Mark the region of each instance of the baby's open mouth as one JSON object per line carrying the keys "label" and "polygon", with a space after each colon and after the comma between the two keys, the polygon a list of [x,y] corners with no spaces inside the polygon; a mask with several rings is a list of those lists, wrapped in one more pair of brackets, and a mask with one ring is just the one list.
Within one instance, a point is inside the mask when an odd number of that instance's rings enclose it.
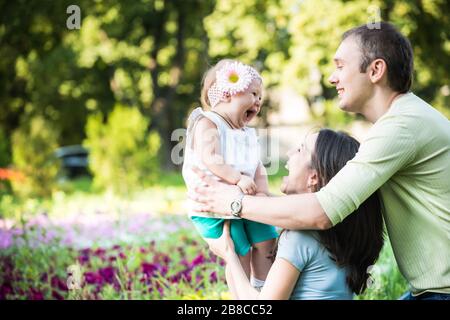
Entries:
{"label": "baby's open mouth", "polygon": [[245,113],[245,120],[248,122],[252,120],[253,118],[257,113],[257,109],[255,108],[250,108],[252,109],[248,109]]}

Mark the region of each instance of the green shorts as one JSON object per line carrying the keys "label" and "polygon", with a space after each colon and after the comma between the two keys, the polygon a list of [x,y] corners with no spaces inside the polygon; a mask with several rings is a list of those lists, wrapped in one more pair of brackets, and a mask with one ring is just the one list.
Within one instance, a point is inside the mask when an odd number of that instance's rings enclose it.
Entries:
{"label": "green shorts", "polygon": [[[230,229],[231,237],[234,243],[236,253],[241,256],[245,256],[249,252],[251,245],[268,240],[277,238],[278,234],[274,226],[264,224],[244,219],[231,219]],[[223,227],[225,219],[201,217],[197,216],[192,216],[191,219],[202,237],[217,239],[223,234]]]}

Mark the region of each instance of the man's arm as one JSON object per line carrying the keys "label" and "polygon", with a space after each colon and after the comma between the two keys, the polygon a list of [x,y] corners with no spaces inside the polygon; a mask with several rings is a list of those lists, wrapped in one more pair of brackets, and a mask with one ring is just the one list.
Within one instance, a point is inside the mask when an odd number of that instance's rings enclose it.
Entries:
{"label": "man's arm", "polygon": [[324,230],[332,227],[332,223],[322,208],[314,193],[299,194],[276,197],[264,197],[244,196],[242,203],[242,208],[241,217],[246,219],[277,226],[283,228],[293,230],[300,230],[309,229]]}
{"label": "man's arm", "polygon": [[[247,219],[284,228],[293,230],[308,229],[326,229],[331,227],[331,223],[321,206],[314,193],[301,194],[275,197],[244,196],[242,200],[242,209],[241,216]],[[231,210],[230,205],[233,201],[242,197],[242,192],[238,186],[222,183],[212,178],[199,169],[193,168],[194,171],[205,184],[205,186],[197,186],[194,193],[190,193],[189,197],[196,202],[194,206],[194,210],[200,212],[213,212],[225,215],[231,215]]]}

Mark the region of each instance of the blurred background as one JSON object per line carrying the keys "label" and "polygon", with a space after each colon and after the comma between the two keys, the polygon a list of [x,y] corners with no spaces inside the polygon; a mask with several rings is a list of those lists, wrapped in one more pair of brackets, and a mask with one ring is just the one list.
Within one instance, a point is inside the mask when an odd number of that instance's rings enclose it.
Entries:
{"label": "blurred background", "polygon": [[[326,80],[334,68],[332,58],[343,32],[357,25],[383,20],[393,22],[411,41],[415,56],[414,92],[449,118],[450,112],[449,63],[450,59],[450,5],[446,0],[374,1],[314,0],[225,0],[53,1],[1,0],[0,5],[0,248],[0,298],[72,298],[65,283],[67,266],[77,261],[88,268],[82,272],[87,284],[83,298],[148,298],[213,297],[207,292],[216,292],[218,287],[197,289],[199,281],[190,272],[199,264],[216,262],[196,255],[207,250],[184,217],[185,188],[180,173],[180,164],[172,162],[172,153],[183,141],[171,136],[175,129],[184,128],[187,115],[198,105],[202,75],[209,67],[222,58],[234,58],[255,66],[264,77],[265,101],[261,114],[252,124],[270,139],[279,141],[279,152],[271,157],[283,159],[286,150],[312,128],[324,126],[347,131],[362,140],[369,125],[360,116],[343,113],[337,106],[336,91]],[[191,277],[182,291],[164,291],[164,282],[152,282],[157,274],[171,273],[170,262],[149,268],[147,259],[160,259],[164,252],[156,253],[145,247],[150,255],[141,257],[136,246],[153,241],[163,241],[172,253],[169,240],[179,243],[180,239],[193,241],[193,253],[167,258],[178,263],[184,258],[188,267],[173,272]],[[388,247],[379,270],[379,287],[372,287],[364,298],[395,298],[405,287]],[[112,247],[117,245],[125,257],[136,249],[137,262],[124,257],[127,272],[114,278],[120,268],[107,258],[88,265],[81,250]],[[57,269],[44,263],[52,257],[47,248],[62,245],[65,250]],[[287,173],[282,163],[269,177],[272,191],[277,192],[281,177]],[[131,295],[134,279],[143,272],[151,282],[139,282],[147,295]],[[209,284],[213,278],[225,293],[220,269],[204,276]],[[116,278],[132,282],[129,286],[116,284]],[[22,269],[31,264],[37,267],[27,273]],[[146,290],[153,285],[155,291]]]}

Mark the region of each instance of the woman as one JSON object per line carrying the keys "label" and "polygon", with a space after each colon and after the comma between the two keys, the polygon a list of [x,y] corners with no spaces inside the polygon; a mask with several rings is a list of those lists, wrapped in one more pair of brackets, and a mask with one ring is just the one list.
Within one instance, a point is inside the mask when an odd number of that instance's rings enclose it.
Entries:
{"label": "woman", "polygon": [[[283,230],[279,239],[277,254],[261,293],[251,286],[235,252],[229,231],[229,224],[225,225],[222,237],[210,243],[211,250],[226,260],[226,279],[234,299],[352,299],[354,293],[359,294],[365,290],[368,277],[368,268],[376,262],[383,245],[383,223],[380,200],[376,192],[360,206],[354,214],[350,215],[341,223],[330,229],[321,231],[297,231]],[[281,189],[284,194],[297,194],[317,191],[329,182],[332,178],[358,151],[359,143],[347,134],[322,128],[319,133],[308,135],[303,143],[297,148],[290,151],[287,166],[290,175],[284,179]]]}

